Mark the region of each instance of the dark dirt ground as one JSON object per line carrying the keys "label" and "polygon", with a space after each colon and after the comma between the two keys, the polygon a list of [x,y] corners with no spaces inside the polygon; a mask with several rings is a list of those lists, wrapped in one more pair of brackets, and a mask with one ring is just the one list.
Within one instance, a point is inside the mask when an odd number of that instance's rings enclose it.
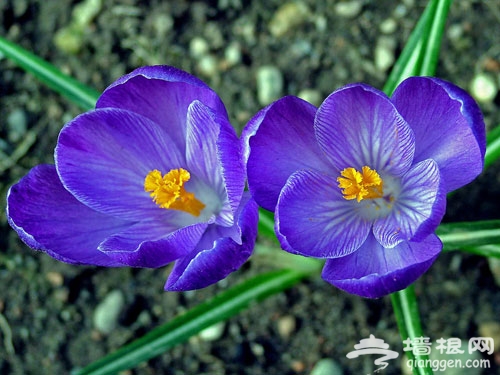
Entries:
{"label": "dark dirt ground", "polygon": [[[277,24],[285,31],[273,27],[284,2],[276,0],[247,2],[241,0],[197,1],[123,0],[103,1],[96,15],[88,19],[78,42],[79,50],[72,53],[55,44],[54,34],[72,22],[72,10],[79,0],[0,0],[0,34],[41,56],[83,82],[101,91],[116,78],[142,64],[171,64],[200,76],[221,95],[238,130],[261,106],[257,99],[256,73],[264,65],[274,65],[284,76],[283,94],[296,94],[310,88],[322,101],[334,88],[359,80],[381,88],[387,76],[391,55],[397,56],[426,3],[418,0],[384,1],[343,1],[349,12],[345,13],[336,0],[302,0],[291,3],[300,10]],[[65,374],[75,367],[88,364],[185,310],[259,271],[259,266],[252,261],[219,285],[188,293],[164,293],[162,288],[168,269],[149,270],[78,267],[62,264],[23,245],[1,215],[0,222],[0,374]],[[374,334],[402,354],[403,343],[397,331],[389,298],[367,300],[345,294],[319,279],[307,281],[228,320],[218,340],[194,339],[124,374],[309,374],[319,359],[333,359],[347,375],[373,372],[373,358],[346,359],[346,354],[362,339]],[[0,139],[2,212],[7,188],[39,162],[53,163],[52,152],[61,126],[82,111],[7,60],[0,58]],[[427,274],[416,283],[425,333],[432,339],[457,337],[466,342],[471,337],[481,336],[486,322],[500,323],[500,293],[486,259],[457,252],[443,254]],[[499,38],[500,2],[461,0],[452,5],[437,75],[468,89],[475,75],[485,73],[498,85],[500,66]],[[455,221],[498,218],[500,173],[497,162],[478,180],[450,198],[446,220]],[[98,333],[92,320],[95,309],[113,289],[123,292],[124,302],[115,328],[108,334]],[[481,104],[488,128],[500,123],[499,96]],[[492,366],[481,374],[499,374],[500,352],[488,357]],[[383,374],[401,374],[401,358],[392,361]],[[388,46],[389,62],[375,61],[379,46]],[[192,42],[202,37],[201,43]]]}

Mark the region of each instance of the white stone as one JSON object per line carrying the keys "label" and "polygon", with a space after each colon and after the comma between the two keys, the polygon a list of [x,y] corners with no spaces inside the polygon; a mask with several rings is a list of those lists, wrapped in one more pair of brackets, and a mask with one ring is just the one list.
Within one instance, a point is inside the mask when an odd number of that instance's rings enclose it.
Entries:
{"label": "white stone", "polygon": [[200,72],[201,73],[206,76],[211,77],[217,75],[218,71],[218,62],[215,56],[209,54],[201,57],[198,63],[198,68]]}
{"label": "white stone", "polygon": [[473,97],[479,102],[485,103],[490,102],[494,99],[498,92],[498,88],[493,78],[488,75],[483,73],[479,73],[472,80],[470,89]]}
{"label": "white stone", "polygon": [[236,65],[240,63],[242,58],[241,47],[238,42],[231,42],[226,48],[224,54],[225,60],[228,65],[228,66],[232,66]]}
{"label": "white stone", "polygon": [[109,334],[116,328],[120,314],[124,308],[125,300],[123,293],[119,290],[113,290],[105,296],[105,297],[96,308],[94,312],[93,319],[94,327],[103,334]]}
{"label": "white stone", "polygon": [[201,331],[198,336],[201,340],[206,341],[215,341],[222,337],[225,327],[225,323],[223,322],[219,322]]}
{"label": "white stone", "polygon": [[189,46],[189,51],[191,56],[195,58],[199,58],[206,55],[209,51],[209,47],[208,42],[204,39],[200,37],[195,37],[190,41]]}
{"label": "white stone", "polygon": [[303,89],[296,95],[300,98],[316,106],[319,106],[322,102],[323,98],[321,94],[318,90],[312,89]]}
{"label": "white stone", "polygon": [[324,359],[322,359],[317,362],[313,368],[310,373],[310,375],[343,375],[343,371],[339,364],[333,360],[328,358]]}
{"label": "white stone", "polygon": [[16,143],[22,139],[27,131],[27,124],[28,122],[26,114],[22,109],[17,108],[12,111],[7,117],[7,123],[9,131],[8,136],[9,141]]}
{"label": "white stone", "polygon": [[397,29],[397,21],[392,18],[388,18],[382,22],[379,26],[380,31],[385,34],[390,34],[394,33]]}
{"label": "white stone", "polygon": [[289,31],[305,22],[309,16],[309,10],[305,3],[301,2],[295,1],[286,3],[280,6],[274,14],[269,24],[269,29],[272,35],[276,37],[281,37]]}
{"label": "white stone", "polygon": [[340,16],[342,17],[349,18],[353,18],[359,15],[362,9],[363,3],[360,1],[352,0],[354,1],[348,1],[340,2],[335,5],[335,13]]}
{"label": "white stone", "polygon": [[380,37],[377,42],[374,52],[374,62],[377,69],[384,72],[386,71],[394,64],[395,58],[394,50],[395,46],[394,40],[390,37]]}
{"label": "white stone", "polygon": [[290,315],[286,315],[282,317],[277,321],[277,330],[281,337],[286,338],[290,337],[293,332],[295,331],[296,327],[296,320],[294,316]]}
{"label": "white stone", "polygon": [[284,83],[283,80],[283,76],[281,72],[277,67],[268,65],[270,66],[263,66],[259,68],[256,74],[257,97],[260,105],[265,105],[269,104],[282,96],[283,87]]}

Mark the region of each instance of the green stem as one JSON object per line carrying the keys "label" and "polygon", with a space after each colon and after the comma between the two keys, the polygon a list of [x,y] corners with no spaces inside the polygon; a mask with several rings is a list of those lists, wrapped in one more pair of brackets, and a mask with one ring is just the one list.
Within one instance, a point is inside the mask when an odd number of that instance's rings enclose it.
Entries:
{"label": "green stem", "polygon": [[500,158],[500,125],[498,125],[488,133],[486,138],[487,142],[487,146],[485,156],[484,167],[485,169],[490,166],[494,162]]}
{"label": "green stem", "polygon": [[31,73],[49,87],[66,97],[71,101],[86,110],[93,109],[99,94],[97,91],[85,85],[73,78],[61,72],[58,68],[30,52],[0,36],[0,52],[9,58],[22,68]]}
{"label": "green stem", "polygon": [[[438,62],[442,38],[446,22],[433,22],[429,21],[430,26],[428,30],[428,34],[423,39],[427,41],[426,46],[426,51],[423,55],[420,71],[420,75],[434,76]],[[434,3],[434,15],[433,20],[446,20],[451,4],[451,0],[441,0]]]}
{"label": "green stem", "polygon": [[[402,341],[409,340],[410,344],[414,342],[415,338],[423,337],[418,306],[413,284],[405,289],[390,295],[392,304]],[[429,356],[416,353],[416,355],[412,350],[406,352],[407,357],[414,362],[419,361],[425,363]],[[431,368],[426,366],[420,367],[414,366],[412,370],[415,375],[432,375],[433,373]]]}

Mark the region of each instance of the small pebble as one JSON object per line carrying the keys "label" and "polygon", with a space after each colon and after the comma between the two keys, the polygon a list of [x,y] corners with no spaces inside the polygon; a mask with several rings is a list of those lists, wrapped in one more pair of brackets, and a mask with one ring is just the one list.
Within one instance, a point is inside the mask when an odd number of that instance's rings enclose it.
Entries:
{"label": "small pebble", "polygon": [[397,18],[403,18],[407,16],[408,10],[407,6],[404,4],[400,4],[393,8],[393,15]]}
{"label": "small pebble", "polygon": [[208,327],[200,332],[198,336],[201,340],[206,341],[215,341],[221,338],[224,332],[225,327],[225,323],[224,322],[220,322]]}
{"label": "small pebble", "polygon": [[484,60],[483,65],[485,70],[489,72],[498,73],[500,72],[500,61],[496,59],[490,57],[486,57]]}
{"label": "small pebble", "polygon": [[498,88],[493,78],[489,75],[483,73],[479,73],[472,80],[470,89],[473,97],[479,102],[485,103],[490,102],[494,99],[498,92]]}
{"label": "small pebble", "polygon": [[305,369],[306,367],[304,363],[304,362],[297,360],[292,360],[291,364],[291,368],[294,372],[298,373],[302,373]]}
{"label": "small pebble", "polygon": [[463,36],[464,32],[463,25],[459,24],[451,24],[447,29],[447,34],[448,38],[452,40],[454,42],[461,39]]}
{"label": "small pebble", "polygon": [[73,16],[73,22],[78,25],[85,27],[101,12],[102,8],[102,0],[87,0],[78,3],[74,8],[72,16]]}
{"label": "small pebble", "polygon": [[68,300],[69,294],[69,290],[66,288],[58,288],[54,293],[54,299],[62,303],[66,303]]}
{"label": "small pebble", "polygon": [[219,49],[225,46],[227,43],[224,37],[223,33],[219,24],[215,22],[207,22],[205,25],[203,34],[209,43],[210,47],[215,49]]}
{"label": "small pebble", "polygon": [[72,315],[70,311],[66,309],[65,309],[60,312],[60,316],[63,321],[70,321],[72,319]]}
{"label": "small pebble", "polygon": [[394,64],[395,58],[394,49],[395,51],[395,42],[393,38],[389,37],[380,37],[377,42],[374,53],[374,62],[377,69],[384,72],[386,71]]}
{"label": "small pebble", "polygon": [[257,96],[258,100],[261,105],[267,105],[276,100],[282,96],[283,86],[284,85],[282,73],[277,67],[273,66],[263,66],[258,69],[256,76],[257,80],[256,84],[257,86]]}
{"label": "small pebble", "polygon": [[390,34],[394,33],[397,29],[397,21],[392,18],[388,18],[382,22],[379,26],[379,30],[383,33],[386,34]]}
{"label": "small pebble", "polygon": [[166,34],[173,28],[174,24],[174,20],[170,15],[162,13],[160,13],[155,16],[152,23],[153,27],[156,32],[158,36],[162,36]]}
{"label": "small pebble", "polygon": [[199,37],[195,37],[190,41],[189,45],[189,49],[190,55],[194,58],[199,58],[206,55],[207,54],[209,50],[209,46],[207,41],[203,38]]}
{"label": "small pebble", "polygon": [[240,63],[242,58],[241,47],[238,42],[231,42],[226,48],[224,52],[225,61],[228,67],[229,66],[234,66]]}
{"label": "small pebble", "polygon": [[120,314],[124,308],[125,300],[123,293],[119,290],[113,290],[105,296],[105,297],[96,308],[94,312],[93,319],[94,327],[100,332],[104,334],[109,334],[116,328]]}
{"label": "small pebble", "polygon": [[200,72],[202,74],[208,77],[212,77],[218,74],[218,63],[216,58],[212,55],[207,55],[202,57],[201,58],[197,65]]}
{"label": "small pebble", "polygon": [[310,373],[310,375],[343,375],[343,371],[339,364],[333,360],[328,358],[324,359],[322,359],[317,362],[313,368]]}
{"label": "small pebble", "polygon": [[322,103],[323,97],[319,90],[311,89],[305,89],[300,91],[297,95],[300,98],[316,106],[318,106]]}
{"label": "small pebble", "polygon": [[64,282],[64,278],[62,274],[58,272],[49,271],[46,275],[47,280],[49,281],[52,286],[57,287],[62,286]]}
{"label": "small pebble", "polygon": [[55,34],[53,40],[56,47],[61,51],[65,53],[72,54],[76,54],[80,51],[83,46],[83,31],[78,27],[71,25],[64,28],[59,29]]}
{"label": "small pebble", "polygon": [[269,29],[272,35],[276,37],[281,37],[291,30],[303,24],[309,18],[309,10],[305,3],[296,1],[286,3],[280,6],[274,14],[269,24]]}
{"label": "small pebble", "polygon": [[362,1],[358,1],[352,0],[354,1],[348,1],[340,2],[335,5],[335,13],[340,16],[346,18],[353,18],[359,15],[362,9],[363,5]]}
{"label": "small pebble", "polygon": [[322,33],[326,31],[328,26],[328,22],[326,17],[323,15],[315,15],[313,21],[316,27],[317,32]]}
{"label": "small pebble", "polygon": [[28,1],[26,0],[18,0],[14,2],[12,2],[12,5],[14,13],[14,14],[16,18],[21,16],[24,15],[24,14],[28,8]]}
{"label": "small pebble", "polygon": [[15,109],[7,116],[7,123],[9,131],[8,138],[10,142],[16,143],[21,140],[24,136],[27,130],[27,117],[25,112],[21,109]]}
{"label": "small pebble", "polygon": [[277,322],[277,328],[279,335],[283,338],[289,338],[296,328],[296,320],[294,316],[290,315],[288,315],[281,317]]}
{"label": "small pebble", "polygon": [[265,351],[264,347],[261,344],[257,343],[251,343],[250,346],[250,348],[253,354],[257,357],[261,357],[264,355]]}

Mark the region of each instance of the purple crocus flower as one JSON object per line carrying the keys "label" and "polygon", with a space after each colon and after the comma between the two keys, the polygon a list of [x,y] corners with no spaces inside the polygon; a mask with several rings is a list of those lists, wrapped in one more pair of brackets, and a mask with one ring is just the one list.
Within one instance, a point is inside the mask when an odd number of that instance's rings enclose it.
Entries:
{"label": "purple crocus flower", "polygon": [[7,216],[10,224],[28,246],[45,252],[56,259],[67,263],[106,266],[159,267],[176,261],[165,286],[165,290],[187,290],[205,287],[222,279],[242,265],[251,254],[256,237],[258,216],[257,205],[244,188],[246,178],[241,144],[229,122],[225,108],[217,94],[196,77],[175,68],[164,66],[142,67],[119,79],[107,88],[97,102],[96,109],[80,115],[63,127],[55,151],[55,165],[38,165],[8,191]]}
{"label": "purple crocus flower", "polygon": [[434,232],[445,212],[446,194],[470,182],[482,171],[485,149],[485,127],[479,108],[471,97],[461,89],[440,79],[424,77],[413,77],[402,82],[390,98],[380,91],[364,84],[351,84],[334,91],[318,108],[296,97],[285,97],[273,103],[254,116],[245,129],[247,168],[249,188],[258,204],[275,213],[275,231],[283,249],[294,254],[327,259],[321,275],[325,280],[345,291],[365,297],[376,298],[402,289],[410,285],[430,267],[443,247]]}

